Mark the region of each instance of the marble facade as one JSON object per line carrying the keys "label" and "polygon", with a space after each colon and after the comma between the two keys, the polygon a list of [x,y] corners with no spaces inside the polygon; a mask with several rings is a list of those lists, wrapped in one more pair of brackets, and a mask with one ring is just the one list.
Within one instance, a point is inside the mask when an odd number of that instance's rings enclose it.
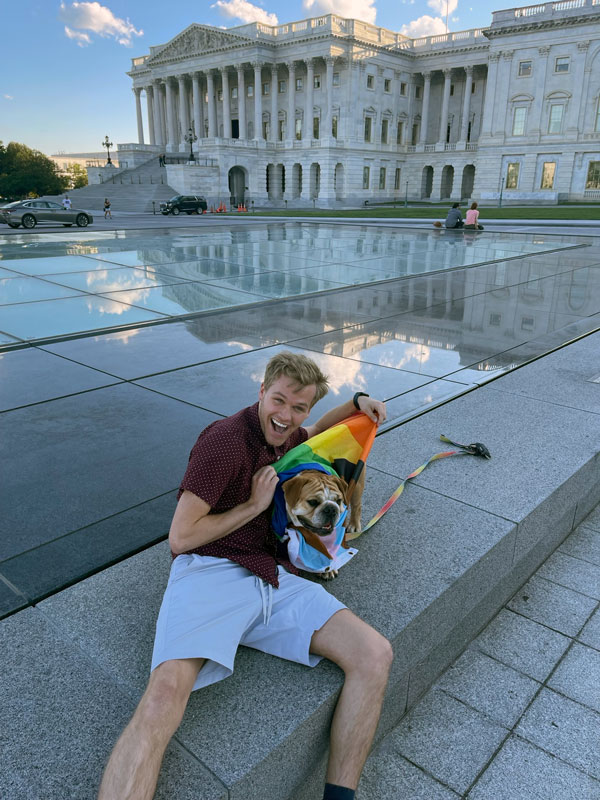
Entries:
{"label": "marble facade", "polygon": [[[208,199],[282,206],[331,206],[393,200],[497,200],[539,203],[600,198],[600,0],[561,0],[550,3],[495,12],[490,27],[415,39],[361,21],[327,15],[278,26],[254,23],[224,30],[196,24],[133,62],[131,72],[136,107],[138,143],[119,145],[119,157],[133,164],[166,152],[169,184],[181,192],[204,194]],[[191,144],[184,138],[191,130],[197,139],[193,144],[194,162],[186,163]]]}

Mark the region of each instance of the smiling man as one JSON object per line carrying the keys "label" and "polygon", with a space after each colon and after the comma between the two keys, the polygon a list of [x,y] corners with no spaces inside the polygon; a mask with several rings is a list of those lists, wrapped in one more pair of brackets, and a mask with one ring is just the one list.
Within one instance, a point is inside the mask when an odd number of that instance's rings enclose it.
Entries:
{"label": "smiling man", "polygon": [[392,657],[390,643],[319,585],[300,577],[283,552],[278,552],[268,513],[279,478],[271,465],[290,449],[360,409],[376,422],[385,421],[385,405],[363,393],[326,413],[314,426],[302,427],[314,404],[328,392],[327,379],[311,359],[284,351],[269,360],[256,404],[208,426],[200,435],[192,451],[181,486],[169,538],[174,561],[158,620],[150,680],[133,718],[113,749],[100,789],[99,800],[148,800],[153,797],[165,748],[180,723],[191,692],[232,675],[237,648],[241,644],[312,667],[325,657],[339,665],[346,675],[332,723],[329,760],[324,800],[352,800],[376,729]]}

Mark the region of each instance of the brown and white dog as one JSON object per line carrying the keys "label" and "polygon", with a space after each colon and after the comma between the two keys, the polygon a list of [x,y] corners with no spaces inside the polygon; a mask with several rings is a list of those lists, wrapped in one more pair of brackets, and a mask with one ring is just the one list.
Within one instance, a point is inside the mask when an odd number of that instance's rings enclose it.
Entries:
{"label": "brown and white dog", "polygon": [[[285,500],[287,516],[290,526],[300,531],[309,545],[329,558],[332,558],[322,539],[329,536],[335,528],[348,502],[348,485],[344,479],[314,470],[307,469],[286,481],[282,487]],[[360,520],[364,482],[364,468],[360,478],[356,484],[352,494],[346,530],[351,531],[360,530]],[[325,573],[320,574],[326,579],[337,577],[338,571],[333,569]],[[343,547],[347,547],[344,537]]]}

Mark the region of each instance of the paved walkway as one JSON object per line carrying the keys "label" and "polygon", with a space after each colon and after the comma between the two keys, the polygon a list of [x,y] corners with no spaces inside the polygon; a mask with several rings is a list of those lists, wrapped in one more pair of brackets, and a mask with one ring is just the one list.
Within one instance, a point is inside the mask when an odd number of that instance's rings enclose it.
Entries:
{"label": "paved walkway", "polygon": [[451,800],[458,797],[473,800],[599,800],[600,792],[600,506],[596,507],[502,610],[369,758],[360,786],[359,800]]}

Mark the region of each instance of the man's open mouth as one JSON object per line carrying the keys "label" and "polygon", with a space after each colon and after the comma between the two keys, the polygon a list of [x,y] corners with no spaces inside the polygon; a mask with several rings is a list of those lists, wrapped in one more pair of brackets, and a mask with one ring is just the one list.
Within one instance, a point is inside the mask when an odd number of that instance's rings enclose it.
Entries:
{"label": "man's open mouth", "polygon": [[281,434],[286,432],[289,426],[278,421],[271,417],[271,423],[273,428],[277,433]]}

